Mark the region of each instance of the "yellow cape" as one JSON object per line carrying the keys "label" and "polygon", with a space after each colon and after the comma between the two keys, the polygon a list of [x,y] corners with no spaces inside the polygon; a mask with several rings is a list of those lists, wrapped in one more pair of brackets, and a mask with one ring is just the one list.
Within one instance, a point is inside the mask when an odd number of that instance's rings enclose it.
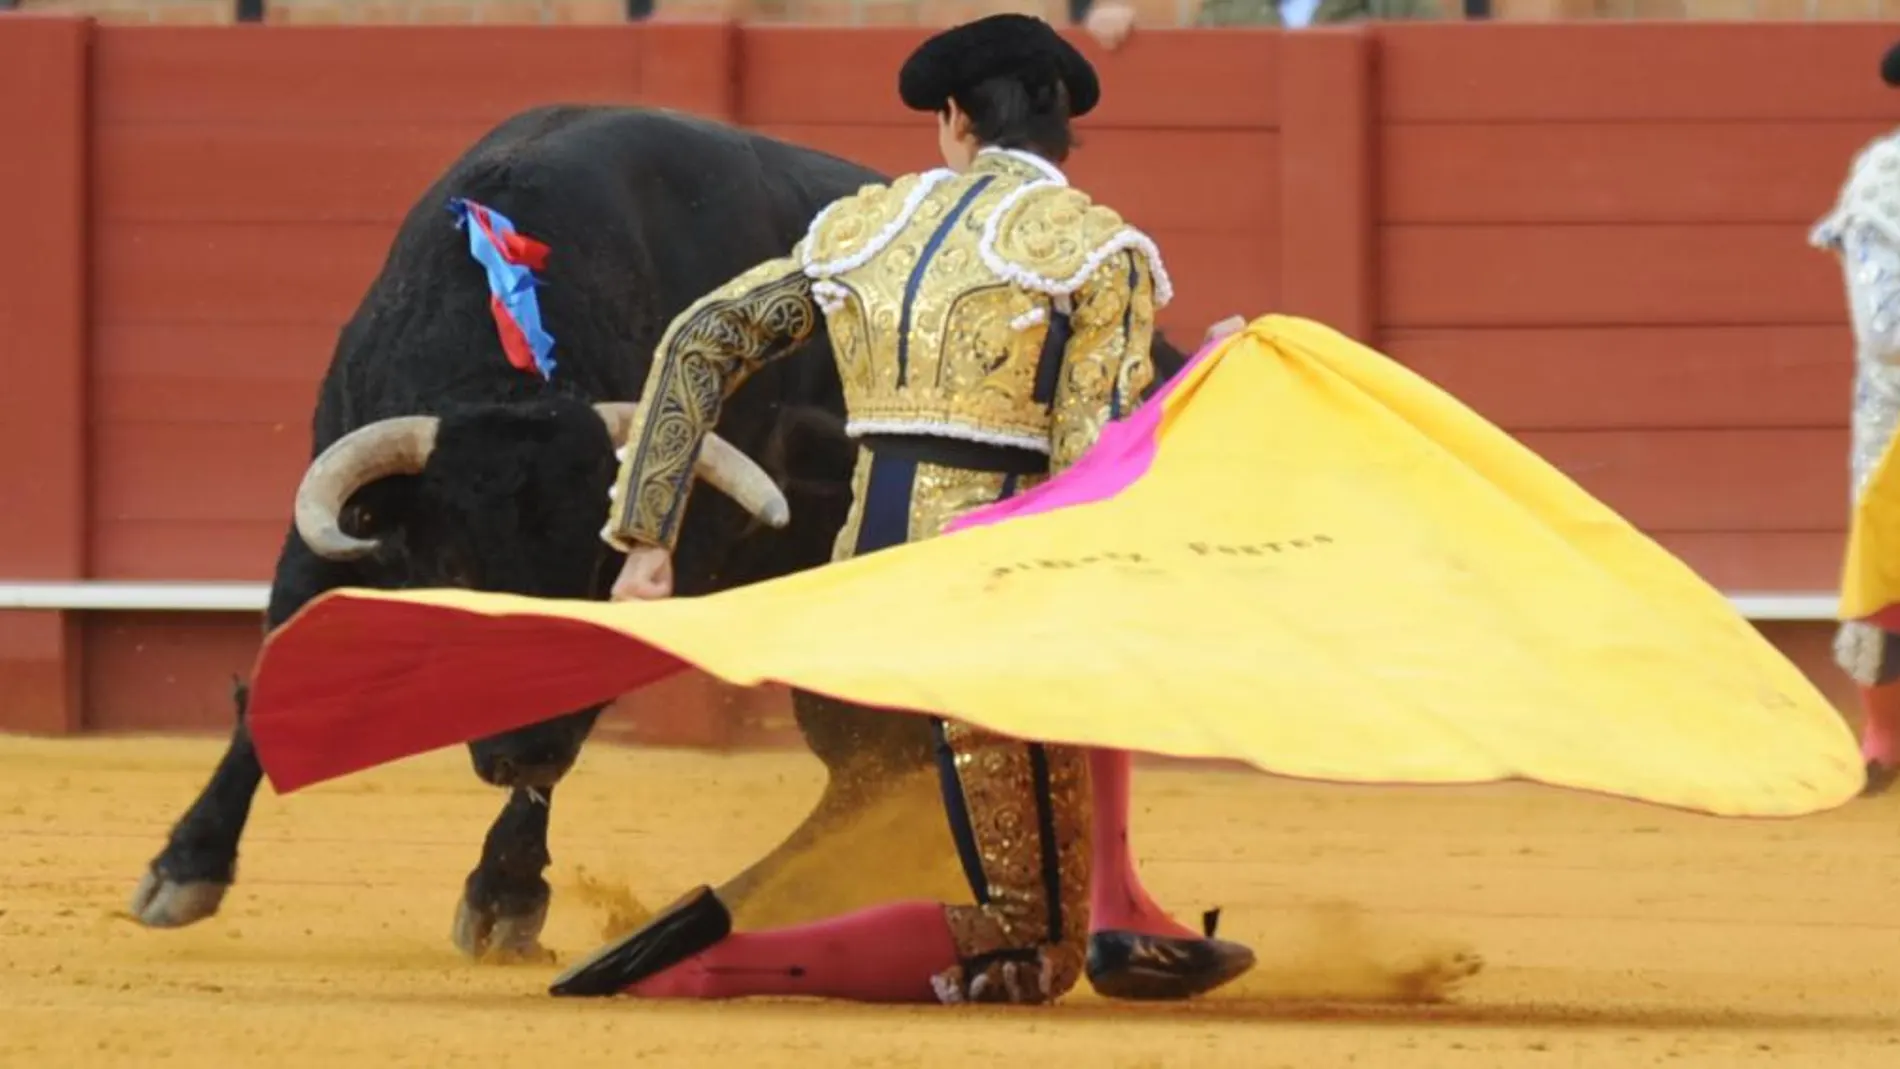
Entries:
{"label": "yellow cape", "polygon": [[346,592],[340,597],[431,605],[506,620],[517,650],[534,619],[580,621],[656,646],[736,685],[778,681],[863,703],[947,715],[1019,737],[1249,763],[1277,774],[1355,782],[1466,783],[1522,778],[1730,816],[1796,816],[1853,798],[1864,778],[1852,732],[1810,682],[1693,572],[1538,457],[1431,384],[1371,350],[1312,321],[1269,315],[1223,343],[1170,394],[1149,473],[1113,498],[973,529],[709,597],[617,605],[455,592]]}
{"label": "yellow cape", "polygon": [[1895,456],[1900,436],[1893,438],[1887,446],[1852,508],[1848,544],[1843,566],[1842,592],[1839,614],[1845,620],[1865,619],[1900,603],[1900,457]]}

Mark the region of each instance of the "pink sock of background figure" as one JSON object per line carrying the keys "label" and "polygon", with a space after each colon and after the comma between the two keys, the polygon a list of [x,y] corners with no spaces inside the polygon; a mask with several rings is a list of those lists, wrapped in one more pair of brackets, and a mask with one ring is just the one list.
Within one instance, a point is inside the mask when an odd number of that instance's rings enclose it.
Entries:
{"label": "pink sock of background figure", "polygon": [[1129,841],[1129,822],[1131,802],[1132,758],[1128,751],[1094,750],[1090,756],[1093,808],[1093,868],[1091,888],[1091,928],[1095,931],[1119,929],[1147,935],[1198,938],[1203,934],[1179,924],[1154,902],[1140,882]]}
{"label": "pink sock of background figure", "polygon": [[888,1003],[937,1003],[931,977],[957,964],[959,957],[940,903],[910,902],[880,906],[805,925],[754,933],[734,933],[717,945],[629,989],[627,994],[647,998],[721,999],[754,996],[802,996]]}
{"label": "pink sock of background figure", "polygon": [[1890,768],[1900,765],[1900,683],[1860,688],[1863,722],[1861,730],[1861,750],[1865,759]]}

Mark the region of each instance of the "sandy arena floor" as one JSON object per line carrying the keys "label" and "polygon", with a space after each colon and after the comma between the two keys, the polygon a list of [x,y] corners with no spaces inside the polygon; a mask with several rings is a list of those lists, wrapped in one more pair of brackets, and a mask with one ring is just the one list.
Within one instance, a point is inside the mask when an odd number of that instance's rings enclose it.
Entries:
{"label": "sandy arena floor", "polygon": [[[542,994],[555,966],[467,964],[446,940],[455,898],[500,796],[475,782],[458,750],[286,798],[259,796],[237,886],[217,919],[184,931],[143,931],[119,915],[139,873],[220,749],[208,741],[124,740],[71,742],[0,739],[0,1066],[55,1067],[174,1064],[337,1067],[358,1055],[365,1065],[728,1066],[737,1069],[1055,1064],[1089,1067],[1460,1069],[1497,1066],[1900,1067],[1900,797],[1794,823],[1729,823],[1527,786],[1448,791],[1374,790],[1288,783],[1246,773],[1150,771],[1138,775],[1138,835],[1153,888],[1185,916],[1221,904],[1225,930],[1256,945],[1263,964],[1239,989],[1187,1007],[1108,1004],[1085,992],[1052,1010],[884,1009],[788,1002],[691,1005],[555,1000]],[[804,754],[723,757],[593,746],[555,800],[554,909],[545,940],[566,958],[591,948],[631,895],[657,905],[698,879],[722,879],[771,847],[816,798],[819,766]],[[1467,949],[1483,954],[1487,969],[1435,1004],[1402,1001],[1436,963]],[[877,843],[886,871],[921,868],[911,857],[942,844]]]}

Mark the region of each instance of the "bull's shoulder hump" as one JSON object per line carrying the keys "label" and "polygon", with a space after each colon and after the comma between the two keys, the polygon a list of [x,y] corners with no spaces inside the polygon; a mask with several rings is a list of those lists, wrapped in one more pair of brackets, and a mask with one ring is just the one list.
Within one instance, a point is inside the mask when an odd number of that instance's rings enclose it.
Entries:
{"label": "bull's shoulder hump", "polygon": [[1066,295],[1081,287],[1098,267],[1117,253],[1128,252],[1143,259],[1155,281],[1157,304],[1165,304],[1172,294],[1160,253],[1154,241],[1111,207],[1097,203],[1083,191],[1064,184],[1036,182],[1012,191],[998,204],[984,234],[982,253],[993,269],[1025,287],[1054,295]]}
{"label": "bull's shoulder hump", "polygon": [[872,182],[826,206],[814,219],[801,246],[803,264],[808,274],[819,279],[847,271],[869,260],[898,234],[934,188],[955,177],[954,172],[942,168],[903,176],[887,183]]}

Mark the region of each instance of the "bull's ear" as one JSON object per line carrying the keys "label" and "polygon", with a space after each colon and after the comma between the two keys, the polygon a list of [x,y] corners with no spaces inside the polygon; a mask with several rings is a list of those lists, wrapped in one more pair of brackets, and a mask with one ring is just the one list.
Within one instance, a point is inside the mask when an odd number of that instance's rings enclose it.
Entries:
{"label": "bull's ear", "polygon": [[408,523],[419,486],[419,478],[414,475],[395,475],[376,480],[355,491],[339,514],[339,527],[352,537],[367,539],[383,539]]}

